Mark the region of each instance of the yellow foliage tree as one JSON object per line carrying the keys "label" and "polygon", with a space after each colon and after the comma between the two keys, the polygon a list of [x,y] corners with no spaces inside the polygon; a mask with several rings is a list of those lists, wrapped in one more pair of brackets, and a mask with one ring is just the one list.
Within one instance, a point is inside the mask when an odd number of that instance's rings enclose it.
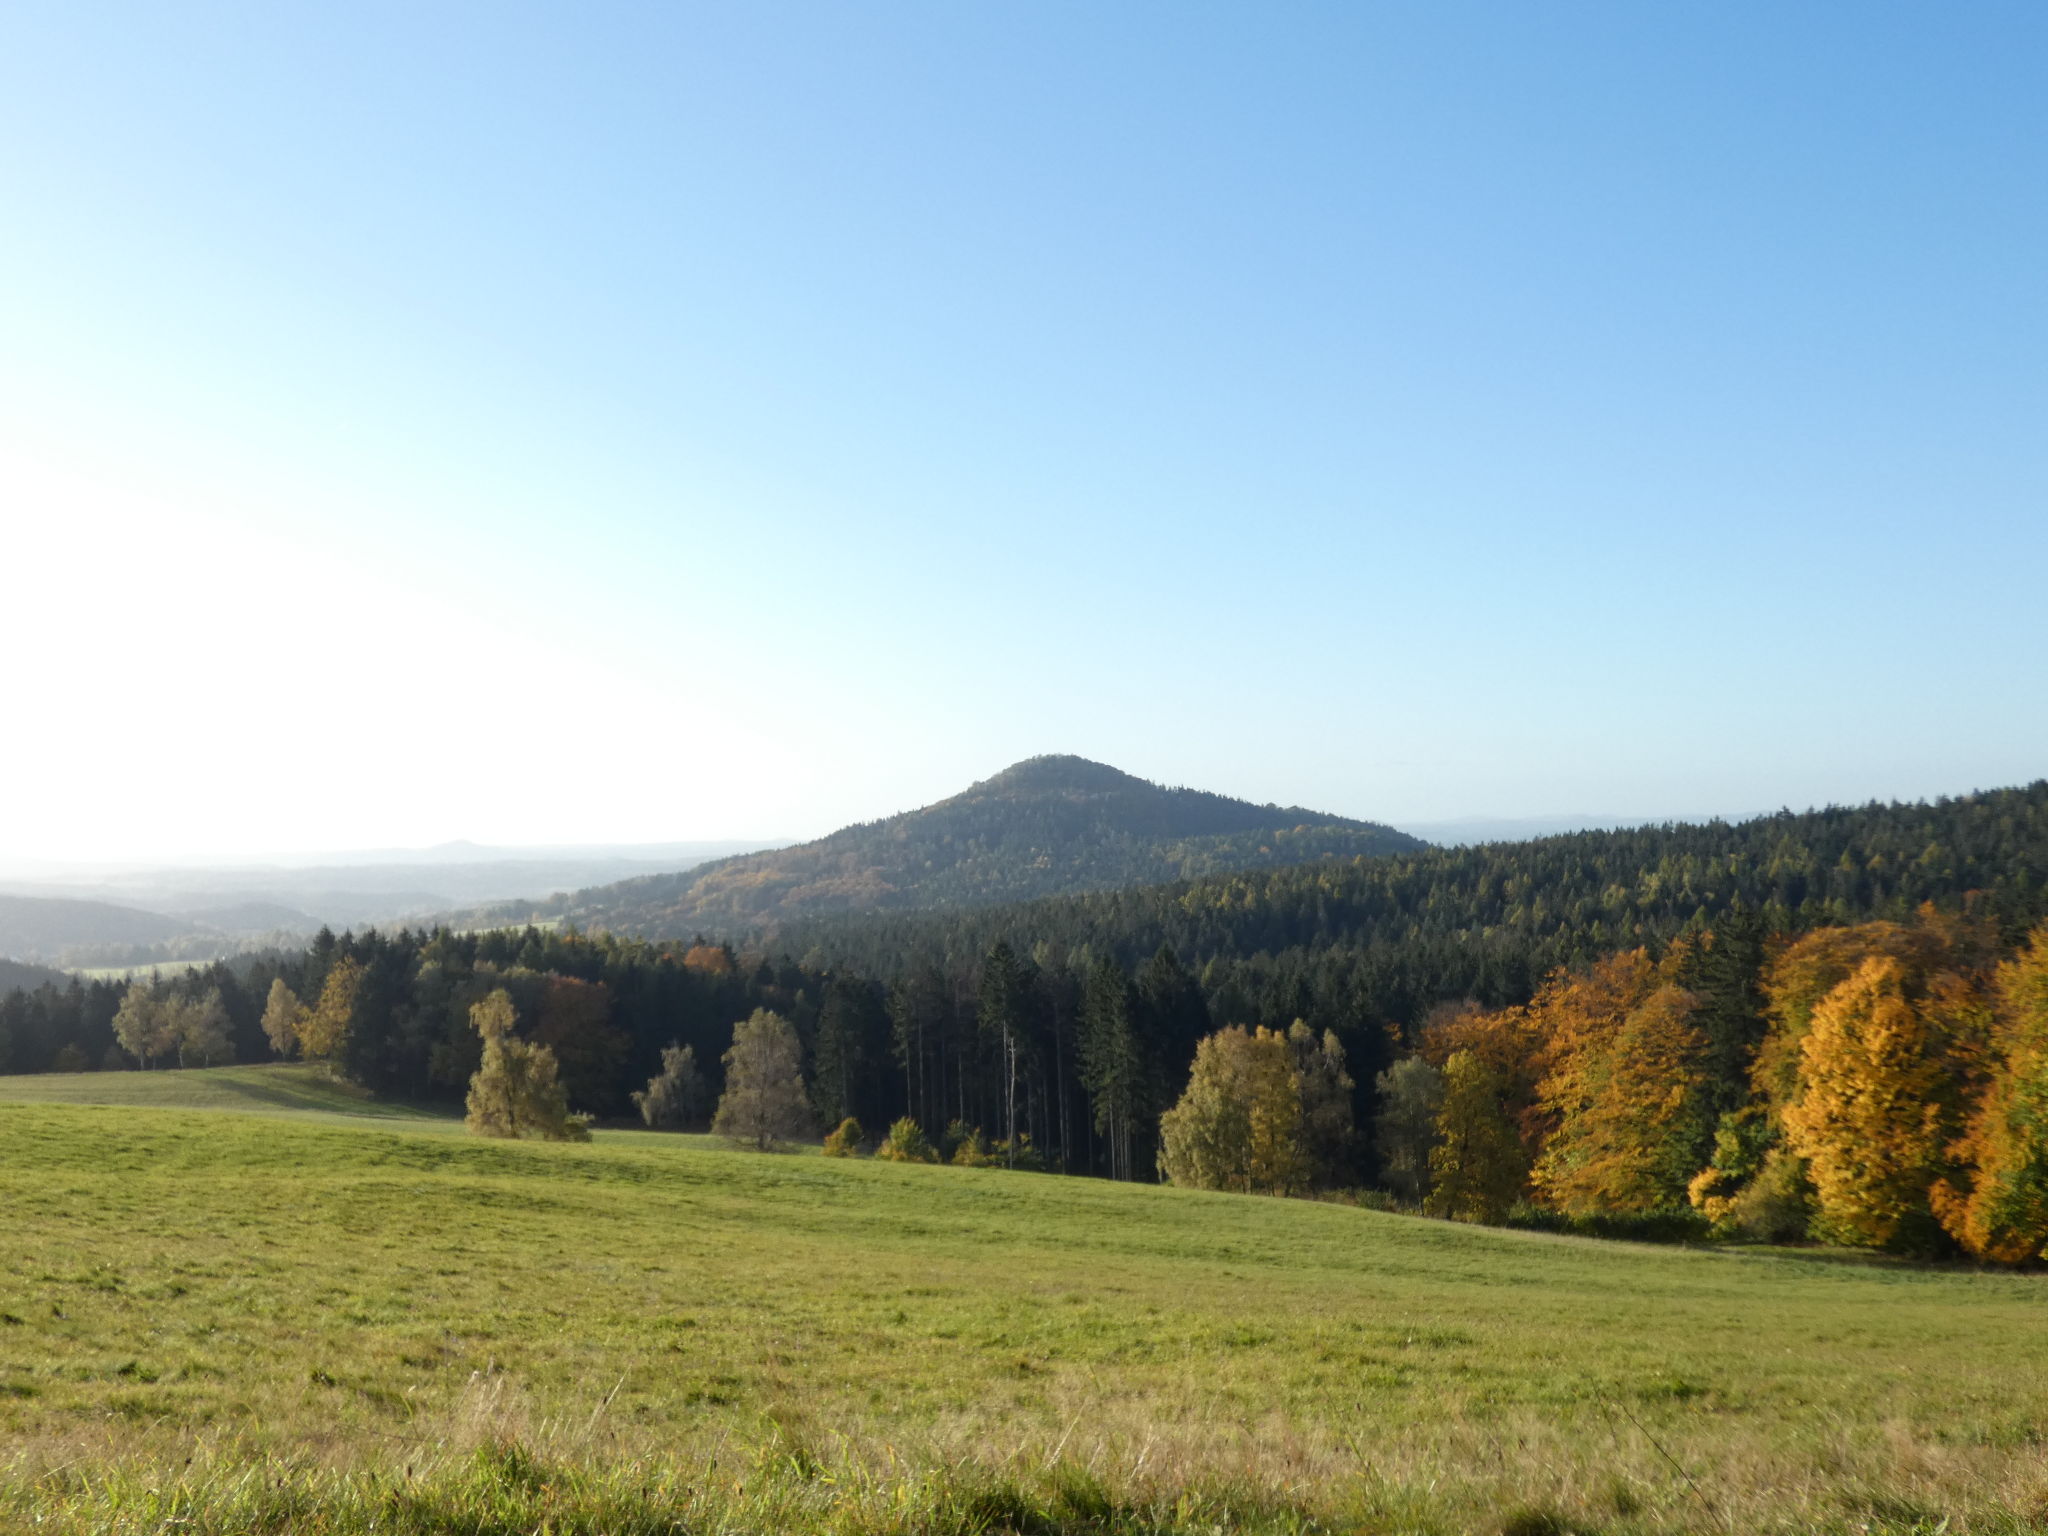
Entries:
{"label": "yellow foliage tree", "polygon": [[1955,1152],[1964,1169],[1933,1187],[1933,1206],[1945,1229],[1975,1257],[2014,1265],[2040,1257],[2048,1243],[2048,924],[2041,925],[2018,956],[1998,967],[1993,1048],[1997,1058],[1988,1088]]}
{"label": "yellow foliage tree", "polygon": [[1250,1032],[1239,1026],[1219,1031],[1200,1041],[1187,1090],[1161,1120],[1160,1168],[1173,1183],[1188,1187],[1288,1195],[1302,1192],[1309,1184],[1310,1160],[1305,1146],[1301,1086],[1288,1036],[1262,1027]]}
{"label": "yellow foliage tree", "polygon": [[298,1049],[301,1024],[307,1012],[300,1000],[281,978],[275,978],[271,984],[261,1022],[262,1029],[275,1055],[281,1059],[287,1058]]}
{"label": "yellow foliage tree", "polygon": [[302,1054],[308,1059],[332,1060],[339,1056],[346,1042],[362,977],[362,968],[354,959],[344,956],[334,961],[328,972],[318,1002],[298,1020],[297,1033]]}
{"label": "yellow foliage tree", "polygon": [[1806,1159],[1823,1221],[1843,1236],[1883,1246],[1918,1240],[1943,1142],[1942,1069],[1927,1022],[1908,993],[1906,966],[1890,955],[1874,955],[1815,1004],[1801,1047],[1796,1099],[1781,1112],[1791,1150]]}
{"label": "yellow foliage tree", "polygon": [[586,1119],[569,1113],[556,1059],[550,1047],[521,1040],[512,1033],[517,1018],[509,993],[500,987],[471,1008],[470,1019],[483,1041],[482,1062],[471,1080],[466,1102],[466,1124],[473,1133],[491,1137],[581,1141],[590,1140]]}
{"label": "yellow foliage tree", "polygon": [[1946,930],[1932,925],[1907,926],[1883,920],[1851,926],[1813,930],[1790,943],[1771,960],[1763,980],[1770,1025],[1752,1069],[1753,1086],[1776,1116],[1799,1096],[1803,1045],[1816,1008],[1829,993],[1853,976],[1866,961],[1880,956],[1897,962],[1904,977],[1918,981],[1943,966],[1948,948]]}

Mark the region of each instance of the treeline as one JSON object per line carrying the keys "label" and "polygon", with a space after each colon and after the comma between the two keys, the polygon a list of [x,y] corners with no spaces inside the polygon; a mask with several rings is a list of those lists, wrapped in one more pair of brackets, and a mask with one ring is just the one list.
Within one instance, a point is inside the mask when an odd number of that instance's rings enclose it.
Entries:
{"label": "treeline", "polygon": [[1880,920],[1763,941],[1752,923],[1687,934],[1659,959],[1639,948],[1552,976],[1529,1004],[1497,1010],[1446,1006],[1425,1025],[1417,1052],[1381,1076],[1377,1136],[1385,1181],[1436,1214],[1497,1223],[1521,1201],[1568,1221],[1659,1223],[1766,1241],[1826,1240],[1930,1255],[1956,1246],[1976,1257],[2009,1264],[2038,1258],[2048,1237],[2048,922],[2015,949],[2002,944],[1993,923],[1926,907],[1905,924]]}
{"label": "treeline", "polygon": [[2009,945],[2048,913],[2048,779],[2026,787],[1936,801],[1783,813],[1747,822],[1641,828],[1280,868],[965,912],[849,915],[787,926],[778,941],[810,966],[891,978],[930,968],[957,973],[1002,941],[1045,966],[1081,969],[1105,956],[1132,970],[1164,947],[1195,971],[1217,1016],[1282,1030],[1297,1016],[1319,1029],[1390,1023],[1409,1036],[1438,1001],[1469,997],[1491,1007],[1526,1001],[1550,972],[1640,945],[1657,946],[1747,912],[1770,934],[1879,919],[1906,920],[1926,901],[1953,908],[1966,897]]}
{"label": "treeline", "polygon": [[[808,928],[791,954],[743,954],[724,944],[654,944],[570,931],[324,935],[304,954],[246,960],[158,983],[79,983],[0,999],[0,1070],[74,1070],[187,1057],[266,1060],[287,1040],[380,1093],[460,1099],[484,1058],[473,1010],[501,991],[512,1011],[501,1038],[548,1049],[571,1110],[614,1120],[665,1103],[661,1123],[702,1123],[721,1096],[736,1024],[766,1011],[790,1023],[813,1126],[911,1123],[941,1150],[1002,1148],[1000,1162],[1133,1178],[1218,1166],[1228,1187],[1377,1186],[1447,1215],[1585,1222],[1664,1222],[1677,1228],[1998,1250],[1972,1193],[2012,1150],[1955,1154],[1993,1111],[2023,1120],[2030,1092],[2007,1072],[2032,1049],[2012,975],[2048,902],[2048,784],[1931,804],[1835,810],[1741,824],[1605,833],[1256,874],[933,917],[845,919]],[[1903,1180],[1916,1191],[1896,1221],[1873,1224],[1843,1206],[1826,1095],[1855,1103],[1853,1071],[1809,1052],[1809,1038],[1858,1040],[1864,1017],[1918,1033],[1913,1070],[1887,1102],[1922,1128]],[[1308,1151],[1261,1143],[1246,1127],[1277,1124],[1289,1080]],[[1899,966],[1854,997],[1833,998],[1877,959]],[[264,1026],[279,1005],[301,1011],[290,1034]]]}

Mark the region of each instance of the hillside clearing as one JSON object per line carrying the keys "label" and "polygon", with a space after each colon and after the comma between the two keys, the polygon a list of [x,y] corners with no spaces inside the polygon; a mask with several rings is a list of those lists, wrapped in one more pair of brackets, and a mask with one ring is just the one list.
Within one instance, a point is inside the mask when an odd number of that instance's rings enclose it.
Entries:
{"label": "hillside clearing", "polygon": [[[258,1529],[289,1504],[344,1529],[1128,1529],[1488,1529],[1516,1509],[1559,1530],[2029,1530],[2047,1490],[2048,1343],[2035,1276],[1809,1263],[1788,1255],[1664,1250],[1454,1226],[1342,1207],[1005,1173],[738,1153],[704,1139],[611,1131],[586,1147],[474,1142],[431,1122],[341,1118],[299,1068],[92,1075],[171,1104],[226,1095],[263,1115],[55,1103],[83,1081],[5,1079],[0,1106],[0,1423],[11,1448],[0,1515],[64,1530]],[[418,1510],[503,1506],[509,1524],[403,1523],[370,1474],[415,1488]],[[505,1457],[539,1457],[529,1487]]]}

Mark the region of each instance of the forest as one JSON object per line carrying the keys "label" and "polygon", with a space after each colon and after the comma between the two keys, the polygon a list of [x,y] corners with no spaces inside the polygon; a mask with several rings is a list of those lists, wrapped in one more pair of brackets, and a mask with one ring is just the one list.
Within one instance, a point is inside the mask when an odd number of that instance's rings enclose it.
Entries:
{"label": "forest", "polygon": [[[721,1066],[740,1022],[773,1013],[794,1030],[814,1134],[850,1118],[874,1131],[910,1120],[938,1156],[988,1154],[1019,1166],[1290,1193],[1336,1190],[1467,1219],[1634,1232],[1853,1242],[1910,1251],[2032,1256],[2037,1098],[2048,1093],[2048,942],[2048,784],[1921,805],[1878,806],[1294,867],[1001,908],[805,924],[772,950],[548,929],[323,934],[305,953],[248,958],[160,981],[70,983],[0,999],[0,1071],[39,1072],[263,1060],[296,1049],[382,1095],[462,1099],[486,1051],[473,1011],[503,993],[506,1035],[551,1052],[570,1108],[602,1120],[626,1120],[685,1050],[703,1091],[685,1117],[700,1125],[725,1084]],[[1262,1144],[1246,1127],[1278,1113],[1292,1141]],[[1881,1175],[1848,1148],[1882,1146]]]}

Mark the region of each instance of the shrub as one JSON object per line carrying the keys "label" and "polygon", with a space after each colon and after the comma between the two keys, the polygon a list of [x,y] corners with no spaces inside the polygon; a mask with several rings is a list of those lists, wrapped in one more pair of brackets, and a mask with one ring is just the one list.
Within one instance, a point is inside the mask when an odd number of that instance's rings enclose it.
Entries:
{"label": "shrub", "polygon": [[848,1116],[842,1120],[838,1127],[826,1137],[823,1146],[824,1155],[832,1157],[857,1157],[864,1133],[856,1117]]}
{"label": "shrub", "polygon": [[993,1145],[988,1142],[979,1126],[968,1130],[955,1148],[951,1161],[955,1166],[970,1167],[1001,1166],[1002,1159]]}
{"label": "shrub", "polygon": [[892,1124],[886,1137],[873,1156],[880,1160],[922,1163],[934,1163],[939,1160],[936,1150],[932,1148],[916,1121],[908,1116],[899,1119]]}

